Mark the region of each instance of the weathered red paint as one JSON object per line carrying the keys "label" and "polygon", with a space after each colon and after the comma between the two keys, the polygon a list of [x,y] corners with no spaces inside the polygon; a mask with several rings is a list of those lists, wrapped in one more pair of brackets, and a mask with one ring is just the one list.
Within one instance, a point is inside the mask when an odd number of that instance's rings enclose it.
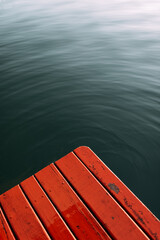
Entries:
{"label": "weathered red paint", "polygon": [[15,238],[11,230],[5,217],[3,213],[1,207],[0,210],[0,239],[3,240],[3,239],[6,240],[4,239],[11,240],[15,240]]}
{"label": "weathered red paint", "polygon": [[144,240],[149,239],[156,240],[160,240],[160,222],[138,199],[112,172],[88,147],[80,147],[56,162],[55,165],[51,164],[34,175],[0,196],[0,240],[13,240],[17,239],[22,240],[48,240],[52,239],[59,240],[63,239],[68,240],[78,239],[83,240],[99,239],[108,240],[114,239],[121,240]]}
{"label": "weathered red paint", "polygon": [[149,239],[119,205],[113,198],[102,186],[93,176],[83,164],[79,160],[73,153],[69,153],[69,154],[59,160],[55,163],[79,194],[83,200],[91,210],[96,216],[106,230],[109,231],[110,235],[115,239],[123,240],[127,240],[144,239],[144,240]]}
{"label": "weathered red paint", "polygon": [[[19,186],[15,186],[15,187],[11,189],[5,193],[1,195],[0,196],[0,202],[6,215],[7,215],[8,220],[11,225],[17,239],[24,240],[29,240],[27,239],[34,240],[50,240],[50,238],[39,220],[35,214],[32,208],[25,197],[21,190]],[[5,240],[6,239],[7,240],[7,238],[3,239]]]}
{"label": "weathered red paint", "polygon": [[106,166],[90,148],[83,146],[74,150],[74,152],[85,165],[103,185],[114,197],[138,224],[149,236],[151,239],[155,240],[159,240],[160,238],[160,222],[149,210],[136,196],[132,193],[118,177]]}
{"label": "weathered red paint", "polygon": [[46,229],[52,238],[56,240],[60,240],[64,239],[69,240],[74,240],[75,238],[55,208],[45,193],[36,180],[34,176],[31,176],[31,177],[27,179],[20,184],[21,186],[28,198],[34,208],[34,209],[40,218]]}
{"label": "weathered red paint", "polygon": [[52,163],[51,166],[48,166],[37,173],[35,175],[38,180],[51,200],[67,223],[74,234],[78,239],[84,239],[82,240],[89,239],[87,240],[94,239],[111,239],[108,235],[95,219],[92,215],[87,208],[75,193],[60,173]]}

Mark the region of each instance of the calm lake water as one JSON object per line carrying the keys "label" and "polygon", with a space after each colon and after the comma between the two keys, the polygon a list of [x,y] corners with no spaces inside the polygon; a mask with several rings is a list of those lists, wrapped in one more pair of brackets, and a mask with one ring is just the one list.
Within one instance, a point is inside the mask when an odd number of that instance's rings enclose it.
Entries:
{"label": "calm lake water", "polygon": [[29,0],[0,0],[0,7],[0,155],[0,194],[52,162],[58,159],[80,145],[88,145],[150,209],[160,219],[160,77],[160,1],[138,0],[115,0],[111,1],[99,0],[83,0],[79,1],[67,0],[41,0],[37,1]]}

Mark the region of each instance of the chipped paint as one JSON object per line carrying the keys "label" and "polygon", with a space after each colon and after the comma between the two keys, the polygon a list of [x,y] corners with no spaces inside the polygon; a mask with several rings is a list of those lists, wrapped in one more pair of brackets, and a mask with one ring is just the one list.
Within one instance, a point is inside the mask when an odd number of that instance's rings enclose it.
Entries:
{"label": "chipped paint", "polygon": [[[159,239],[157,233],[155,232],[156,233],[152,232],[152,231],[149,227],[148,229],[148,225],[147,227],[146,224],[143,218],[132,208],[132,204],[129,204],[129,203],[125,197],[124,199],[124,203],[125,201],[126,206],[130,208],[136,217],[137,219],[137,221],[139,221],[144,225],[146,226],[148,230],[155,240],[158,240]],[[144,212],[140,211],[140,214],[143,215],[143,213]]]}
{"label": "chipped paint", "polygon": [[[130,205],[125,197],[124,200],[124,201],[127,206],[132,210],[134,214],[140,222],[144,225],[145,225],[145,223],[142,217],[133,209],[131,203]],[[141,213],[142,215],[142,212]]]}
{"label": "chipped paint", "polygon": [[113,183],[109,183],[108,185],[111,190],[113,190],[117,195],[119,192],[119,188]]}

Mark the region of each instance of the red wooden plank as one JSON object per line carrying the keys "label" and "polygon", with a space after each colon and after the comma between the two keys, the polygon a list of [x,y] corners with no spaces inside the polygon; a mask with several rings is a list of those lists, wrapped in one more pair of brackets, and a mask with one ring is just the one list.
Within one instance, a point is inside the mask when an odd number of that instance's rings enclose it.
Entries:
{"label": "red wooden plank", "polygon": [[114,239],[123,240],[148,239],[148,238],[135,223],[118,204],[111,196],[94,177],[88,170],[79,160],[72,152],[59,160],[55,163],[72,185],[77,191],[82,198],[99,220],[105,228],[109,231],[111,235]]}
{"label": "red wooden plank", "polygon": [[69,226],[72,231],[79,240],[104,239],[111,239],[108,235],[95,219],[91,214],[86,207],[78,197],[54,165],[53,164],[43,169],[39,172],[35,174],[36,177],[58,210]]}
{"label": "red wooden plank", "polygon": [[32,176],[24,181],[20,184],[22,188],[27,196],[38,215],[52,238],[56,240],[60,240],[64,239],[67,240],[71,240],[75,239],[75,238],[62,219],[59,214],[56,210],[51,202],[46,195],[34,177]]}
{"label": "red wooden plank", "polygon": [[87,167],[96,177],[106,188],[107,189],[111,192],[115,199],[117,199],[123,207],[132,217],[146,232],[151,238],[152,239],[156,240],[160,239],[160,222],[148,209],[126,186],[94,153],[90,148],[83,146],[73,150],[76,154]]}
{"label": "red wooden plank", "polygon": [[15,240],[15,238],[11,230],[5,217],[3,213],[1,207],[0,209],[0,239],[2,240],[6,240],[4,239],[9,240]]}
{"label": "red wooden plank", "polygon": [[2,206],[8,220],[15,234],[17,239],[24,240],[50,240],[50,238],[43,227],[41,223],[35,214],[21,190],[19,186],[15,186],[15,187],[11,189],[5,193],[1,195],[0,196],[0,202]]}

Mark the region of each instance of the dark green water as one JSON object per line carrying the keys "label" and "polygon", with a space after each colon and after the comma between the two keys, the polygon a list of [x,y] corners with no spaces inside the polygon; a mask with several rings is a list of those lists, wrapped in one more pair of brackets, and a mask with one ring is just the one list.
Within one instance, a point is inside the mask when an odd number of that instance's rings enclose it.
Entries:
{"label": "dark green water", "polygon": [[160,78],[160,2],[145,0],[116,0],[112,1],[96,0],[69,1],[59,0],[50,1],[14,0],[0,0],[0,7],[0,192],[5,191],[27,177],[81,145],[86,145],[92,148],[96,153],[153,212],[160,219]]}

